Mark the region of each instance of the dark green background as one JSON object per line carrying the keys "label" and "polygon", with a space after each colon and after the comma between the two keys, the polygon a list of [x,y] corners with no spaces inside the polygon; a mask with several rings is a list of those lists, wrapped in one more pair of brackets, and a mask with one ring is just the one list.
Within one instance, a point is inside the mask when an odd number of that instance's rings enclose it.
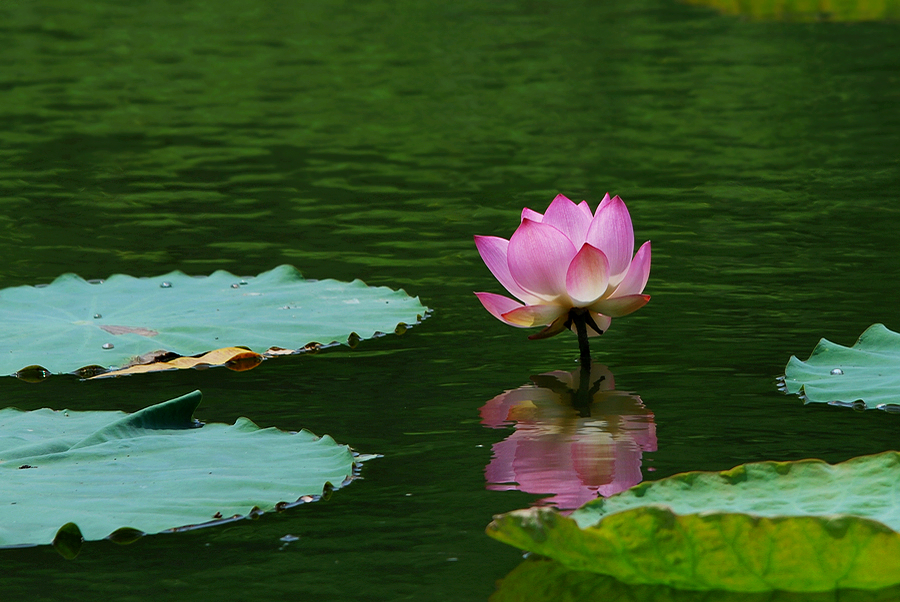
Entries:
{"label": "dark green background", "polygon": [[[619,388],[635,391],[656,416],[659,451],[643,456],[655,477],[692,469],[724,469],[745,461],[820,457],[832,462],[896,447],[896,415],[808,405],[779,393],[774,383],[792,353],[805,358],[821,336],[849,345],[873,321],[899,330],[900,30],[892,23],[756,23],[665,0],[440,2],[332,1],[94,2],[12,1],[0,5],[0,286],[42,283],[71,270],[88,279],[119,273],[151,277],[177,268],[196,275],[222,269],[250,275],[290,262],[311,278],[363,279],[369,284],[402,287],[436,310],[432,318],[406,334],[308,356],[270,360],[251,372],[186,371],[95,382],[60,376],[36,385],[9,378],[0,381],[1,406],[134,410],[200,387],[202,420],[230,422],[244,414],[263,426],[327,433],[365,453],[385,454],[365,466],[362,479],[325,502],[229,527],[145,538],[128,547],[91,542],[75,561],[64,561],[50,547],[0,550],[0,598],[12,600],[281,600],[290,597],[344,600],[485,600],[521,555],[483,535],[493,514],[528,505],[537,496],[483,489],[491,445],[509,434],[480,426],[478,408],[495,395],[526,383],[531,374],[575,367],[575,337],[530,341],[481,310],[472,290],[502,291],[476,254],[472,234],[511,235],[523,205],[542,211],[557,192],[596,204],[607,191],[622,195],[632,212],[638,241],[653,240],[652,302],[593,342],[594,357],[611,368]],[[301,538],[285,546],[278,538],[289,533]]]}

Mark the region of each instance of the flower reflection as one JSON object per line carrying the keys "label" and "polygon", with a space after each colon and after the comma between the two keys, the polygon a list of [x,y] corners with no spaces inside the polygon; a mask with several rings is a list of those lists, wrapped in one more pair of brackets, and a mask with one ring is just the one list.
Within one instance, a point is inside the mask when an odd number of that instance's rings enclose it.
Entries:
{"label": "flower reflection", "polygon": [[515,431],[506,439],[493,446],[493,458],[485,470],[488,490],[519,490],[530,493],[553,495],[537,503],[553,505],[562,510],[574,509],[599,496],[609,496],[641,482],[641,452],[656,450],[657,443],[652,413],[645,408],[639,396],[614,389],[614,377],[607,367],[594,364],[589,372],[578,369],[573,372],[556,371],[531,377],[532,383],[499,395],[486,403],[481,409],[482,424],[494,428],[515,427]]}

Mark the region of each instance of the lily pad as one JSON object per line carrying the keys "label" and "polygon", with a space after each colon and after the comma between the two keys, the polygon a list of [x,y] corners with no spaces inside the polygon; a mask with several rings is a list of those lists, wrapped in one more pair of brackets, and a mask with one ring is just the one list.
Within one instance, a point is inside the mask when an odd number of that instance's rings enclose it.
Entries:
{"label": "lily pad", "polygon": [[220,270],[207,277],[193,277],[177,271],[151,278],[115,275],[104,281],[87,281],[74,274],[65,274],[44,287],[22,286],[0,290],[0,375],[84,372],[89,373],[151,361],[160,356],[194,356],[226,347],[242,347],[265,356],[283,355],[336,342],[355,342],[404,328],[419,321],[428,311],[415,297],[383,287],[369,287],[359,280],[348,283],[331,280],[307,281],[294,267],[284,265],[254,277],[238,277]]}
{"label": "lily pad", "polygon": [[0,546],[55,543],[62,551],[69,549],[65,542],[106,539],[130,541],[141,535],[237,519],[317,499],[327,490],[340,487],[352,478],[359,457],[327,436],[318,437],[307,431],[291,433],[272,428],[261,429],[245,417],[232,424],[200,424],[191,417],[202,396],[199,391],[129,414],[109,411],[0,410]]}
{"label": "lily pad", "polygon": [[819,460],[749,463],[724,472],[690,472],[639,485],[611,497],[590,502],[568,517],[548,507],[520,510],[496,517],[487,530],[490,536],[518,547],[556,560],[571,569],[607,574],[625,583],[661,585],[680,589],[755,592],[774,590],[810,592],[838,589],[880,589],[900,584],[900,507],[897,503],[900,478],[900,453],[891,451],[831,465]]}
{"label": "lily pad", "polygon": [[628,585],[608,576],[590,572],[572,570],[555,561],[533,557],[524,561],[498,583],[497,590],[490,598],[490,602],[581,602],[779,602],[895,602],[900,598],[900,586],[877,590],[845,590],[822,592],[754,592],[698,591],[681,590],[659,585]]}
{"label": "lily pad", "polygon": [[820,402],[869,409],[876,408],[895,412],[900,410],[900,335],[881,324],[874,324],[863,333],[853,347],[845,347],[821,338],[807,361],[800,361],[793,355],[787,364],[783,381],[784,390],[788,393],[801,394],[806,402]]}

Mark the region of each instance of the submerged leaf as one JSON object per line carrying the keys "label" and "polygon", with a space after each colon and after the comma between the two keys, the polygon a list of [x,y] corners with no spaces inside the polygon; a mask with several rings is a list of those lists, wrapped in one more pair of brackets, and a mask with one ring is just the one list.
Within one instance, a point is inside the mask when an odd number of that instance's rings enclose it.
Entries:
{"label": "submerged leaf", "polygon": [[418,299],[384,287],[369,287],[359,280],[348,283],[331,280],[306,281],[294,267],[284,265],[254,277],[240,278],[221,270],[207,277],[191,277],[178,271],[148,279],[116,274],[103,282],[91,283],[73,274],[63,275],[45,287],[21,286],[0,290],[0,373],[34,377],[42,372],[67,373],[90,367],[89,375],[101,370],[152,361],[158,356],[195,356],[227,347],[244,347],[259,355],[282,355],[286,349],[297,353],[323,344],[353,342],[393,331],[402,323],[415,323],[428,312]]}
{"label": "submerged leaf", "polygon": [[853,347],[845,347],[821,338],[807,361],[801,361],[792,355],[785,369],[784,388],[787,393],[802,394],[806,402],[821,402],[847,406],[884,409],[890,411],[900,411],[900,335],[881,324],[874,324],[863,333]]}
{"label": "submerged leaf", "polygon": [[488,526],[488,533],[500,541],[555,559],[570,568],[610,575],[625,583],[663,585],[683,589],[755,592],[774,590],[809,592],[837,589],[878,589],[900,584],[900,510],[896,503],[900,469],[900,452],[886,452],[833,465],[817,460],[744,464],[725,472],[690,472],[639,485],[614,496],[589,503],[568,517],[548,508],[532,508],[499,516]]}
{"label": "submerged leaf", "polygon": [[52,543],[67,557],[77,553],[79,537],[92,541],[108,537],[119,542],[131,541],[143,533],[152,533],[260,514],[319,498],[325,491],[342,485],[351,478],[357,461],[348,447],[304,431],[290,433],[271,428],[261,429],[243,417],[233,425],[199,423],[191,417],[202,396],[199,391],[132,413],[55,411],[47,409],[25,412],[13,409],[0,409],[0,546]]}

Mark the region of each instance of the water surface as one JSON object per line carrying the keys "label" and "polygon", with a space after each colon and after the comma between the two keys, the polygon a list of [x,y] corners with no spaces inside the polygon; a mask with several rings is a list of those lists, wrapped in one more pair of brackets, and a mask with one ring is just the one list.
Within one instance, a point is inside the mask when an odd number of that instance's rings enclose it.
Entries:
{"label": "water surface", "polygon": [[897,277],[900,165],[900,34],[892,23],[756,23],[665,0],[618,2],[316,2],[147,2],[137,9],[111,2],[55,1],[0,6],[0,254],[0,287],[48,282],[65,271],[96,279],[118,272],[147,277],[178,269],[197,275],[220,269],[250,275],[290,262],[311,278],[329,277],[404,288],[434,310],[433,317],[407,333],[313,355],[269,361],[249,372],[185,371],[87,383],[63,376],[35,385],[9,378],[0,381],[4,407],[134,410],[199,388],[205,393],[198,419],[229,422],[240,416],[288,430],[304,427],[383,458],[366,463],[361,480],[319,503],[225,528],[146,538],[124,549],[108,542],[89,543],[75,561],[64,561],[49,547],[0,551],[3,599],[280,600],[287,595],[352,600],[484,600],[521,555],[483,535],[492,515],[528,505],[547,495],[486,489],[492,447],[513,432],[482,426],[478,408],[541,373],[576,369],[577,347],[572,335],[538,342],[484,313],[471,291],[502,292],[475,252],[472,234],[511,235],[523,205],[542,211],[557,192],[596,204],[606,191],[622,195],[631,210],[638,242],[652,239],[651,303],[593,343],[594,356],[614,374],[617,388],[638,395],[655,421],[657,447],[641,457],[644,479],[759,460],[820,457],[833,462],[895,447],[896,415],[803,404],[776,391],[775,381],[792,353],[805,358],[821,336],[848,345],[874,321],[900,330]]}

